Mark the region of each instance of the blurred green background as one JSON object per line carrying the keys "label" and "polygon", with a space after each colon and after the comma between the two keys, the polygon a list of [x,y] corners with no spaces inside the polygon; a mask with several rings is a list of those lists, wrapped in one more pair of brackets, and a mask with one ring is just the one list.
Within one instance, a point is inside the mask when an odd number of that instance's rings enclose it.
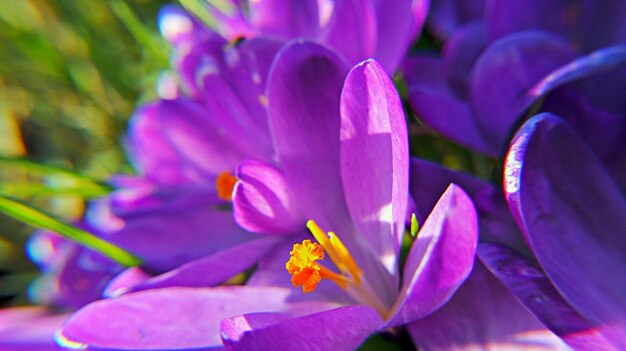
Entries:
{"label": "blurred green background", "polygon": [[[156,98],[155,85],[159,75],[168,65],[168,47],[159,34],[156,22],[158,10],[169,1],[139,0],[1,0],[0,5],[0,157],[20,157],[45,165],[62,168],[102,181],[114,173],[131,171],[123,151],[123,137],[127,121],[138,103]],[[83,213],[84,197],[79,195],[57,195],[39,190],[60,184],[65,186],[72,180],[54,172],[40,171],[26,165],[2,159],[0,163],[0,194],[12,196],[69,219],[77,218]],[[0,214],[0,301],[24,302],[24,289],[36,274],[36,267],[25,258],[24,245],[33,229]]]}

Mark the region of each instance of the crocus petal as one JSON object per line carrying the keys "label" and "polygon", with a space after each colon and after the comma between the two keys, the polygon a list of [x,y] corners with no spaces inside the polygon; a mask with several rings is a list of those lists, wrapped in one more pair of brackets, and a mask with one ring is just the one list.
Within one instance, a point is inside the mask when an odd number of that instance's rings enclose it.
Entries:
{"label": "crocus petal", "polygon": [[223,37],[216,35],[196,43],[192,46],[182,48],[173,52],[173,64],[178,74],[181,87],[190,98],[196,100],[201,99],[204,93],[203,80],[203,76],[207,73],[220,70],[217,66],[221,57],[223,56],[224,48],[229,44]]}
{"label": "crocus petal", "polygon": [[442,50],[443,66],[444,73],[451,87],[456,95],[462,99],[467,100],[469,96],[470,75],[475,62],[487,45],[487,40],[484,26],[482,22],[471,22],[458,29],[446,42]]}
{"label": "crocus petal", "polygon": [[[347,68],[341,60],[326,48],[312,43],[296,42],[285,48],[278,56],[271,71],[268,88],[270,127],[287,185],[301,212],[309,219],[315,219],[322,228],[339,228],[348,216],[344,201],[338,199],[344,199],[339,170],[339,131],[340,125],[339,102],[343,81],[347,73]],[[339,223],[330,226],[330,218],[338,219]]]}
{"label": "crocus petal", "polygon": [[475,205],[479,219],[480,231],[480,241],[506,244],[521,252],[530,254],[530,250],[511,215],[501,190],[497,189],[491,184],[461,172],[448,169],[427,161],[414,158],[410,162],[410,193],[415,202],[416,208],[416,216],[420,224],[424,221],[448,186],[452,182],[465,190]]}
{"label": "crocus petal", "polygon": [[128,143],[129,153],[135,167],[147,178],[159,184],[170,185],[189,183],[190,179],[199,178],[197,171],[191,169],[174,149],[165,137],[159,123],[160,106],[157,103],[144,105],[134,113],[129,123]]}
{"label": "crocus petal", "polygon": [[418,321],[409,324],[407,328],[414,342],[420,349],[441,351],[464,350],[562,350],[567,348],[562,341],[547,329],[517,301],[513,295],[485,268],[481,262],[477,261],[469,277],[453,296],[448,303],[434,313]]}
{"label": "crocus petal", "polygon": [[123,228],[107,235],[106,239],[136,254],[144,260],[143,267],[149,271],[155,273],[165,272],[187,262],[241,243],[254,238],[253,234],[246,232],[235,223],[231,212],[210,207],[216,204],[206,201],[202,204],[175,204],[165,205],[150,212],[138,214],[124,218]]}
{"label": "crocus petal", "polygon": [[485,14],[486,19],[492,40],[520,31],[535,29],[550,31],[566,37],[576,46],[587,52],[618,43],[626,41],[626,29],[622,23],[626,15],[626,4],[620,1],[566,0],[549,1],[535,0],[511,3],[504,0],[502,1],[492,1]]}
{"label": "crocus petal", "polygon": [[555,70],[541,80],[530,90],[530,94],[534,97],[540,97],[548,92],[573,81],[579,80],[600,73],[613,70],[617,67],[623,66],[626,61],[626,46],[622,45],[612,47],[604,48],[585,56],[580,57]]}
{"label": "crocus petal", "polygon": [[[572,347],[578,350],[617,350],[591,325],[583,319],[567,303],[554,287],[550,281],[536,263],[527,258],[523,258],[507,247],[495,244],[480,244],[478,251],[481,259],[492,273],[517,297],[519,301],[543,323]],[[489,293],[490,298],[493,293]]]}
{"label": "crocus petal", "polygon": [[52,232],[41,230],[33,233],[26,244],[26,251],[30,260],[34,262],[42,271],[59,264],[62,260],[76,245],[72,242]]}
{"label": "crocus petal", "polygon": [[379,329],[382,324],[382,319],[374,310],[366,306],[348,306],[292,319],[288,319],[280,315],[272,314],[252,314],[235,317],[224,320],[221,325],[222,337],[227,350],[279,349],[286,350],[354,350],[371,334]]}
{"label": "crocus petal", "polygon": [[139,275],[139,282],[134,282],[127,276],[124,284],[118,281],[113,287],[109,287],[106,293],[110,296],[116,296],[123,293],[168,287],[210,287],[224,282],[253,265],[272,248],[276,246],[280,239],[276,237],[261,237],[261,238],[244,242],[187,263],[171,271],[145,280]]}
{"label": "crocus petal", "polygon": [[[143,178],[138,178],[138,183],[133,185],[126,182],[117,190],[111,193],[107,197],[91,202],[86,215],[88,223],[103,232],[111,232],[120,229],[123,225],[116,216],[123,220],[133,217],[161,210],[163,207],[176,208],[191,206],[210,206],[222,204],[226,201],[218,197],[214,184],[207,184],[193,183],[174,186],[158,186]],[[113,185],[119,186],[116,180]]]}
{"label": "crocus petal", "polygon": [[110,282],[106,287],[102,293],[103,297],[115,297],[127,291],[130,287],[138,285],[152,278],[152,275],[139,267],[130,267],[125,270],[113,278]]}
{"label": "crocus petal", "polygon": [[392,326],[407,323],[423,317],[431,313],[448,301],[452,295],[469,275],[473,265],[478,237],[478,228],[477,217],[473,204],[465,192],[453,183],[445,192],[420,230],[405,262],[402,290],[389,320]]}
{"label": "crocus petal", "polygon": [[100,300],[85,307],[74,314],[66,323],[58,333],[57,340],[61,345],[72,345],[76,348],[85,347],[95,350],[206,350],[221,346],[219,324],[222,319],[246,313],[263,312],[288,312],[299,307],[287,301],[289,290],[266,287],[220,287],[218,288],[169,288],[143,291],[125,295],[112,299]]}
{"label": "crocus petal", "polygon": [[542,99],[541,111],[551,112],[565,120],[582,137],[604,162],[606,166],[621,185],[622,189],[626,189],[626,119],[624,115],[626,109],[623,103],[623,92],[626,88],[626,46],[622,45],[602,49],[577,59],[553,72],[536,85],[531,91],[536,100]]}
{"label": "crocus petal", "polygon": [[364,59],[374,56],[376,48],[377,36],[376,29],[377,27],[375,14],[370,0],[337,0],[334,5],[332,16],[329,21],[322,36],[321,41],[336,50],[349,64],[355,64]]}
{"label": "crocus petal", "polygon": [[456,96],[449,85],[440,60],[435,58],[422,56],[409,59],[405,64],[403,70],[409,89],[409,101],[413,110],[428,126],[444,136],[462,145],[477,151],[497,156],[498,151],[489,148],[483,139],[468,103]]}
{"label": "crocus petal", "polygon": [[162,129],[162,133],[182,159],[203,173],[204,177],[209,180],[213,180],[216,175],[224,171],[232,171],[239,161],[244,158],[244,154],[231,138],[235,137],[225,133],[215,116],[207,113],[203,106],[194,102],[181,100],[173,100],[171,101],[161,101],[159,105],[159,118],[158,123]]}
{"label": "crocus petal", "polygon": [[491,148],[499,150],[503,147],[513,125],[527,106],[531,99],[528,93],[531,88],[545,76],[555,69],[571,60],[574,54],[568,44],[560,38],[545,32],[520,32],[498,40],[488,47],[479,58],[475,64],[471,79],[471,99],[472,107],[481,131],[485,139]]}
{"label": "crocus petal", "polygon": [[45,308],[39,307],[20,307],[0,310],[0,349],[7,351],[17,351],[21,350],[38,351],[48,351],[57,349],[54,339],[54,333],[71,314],[65,313],[55,313]]}
{"label": "crocus petal", "polygon": [[260,233],[284,233],[291,234],[302,228],[307,220],[297,213],[282,173],[274,167],[265,163],[252,160],[246,160],[239,165],[236,175],[238,180],[233,193],[233,206],[234,216],[238,224],[249,231]]}
{"label": "crocus petal", "polygon": [[98,253],[86,248],[79,247],[75,252],[68,257],[58,273],[58,295],[55,300],[58,305],[75,308],[79,308],[86,304],[96,300],[100,297],[104,288],[113,277],[116,274],[122,270],[121,266]]}
{"label": "crocus petal", "polygon": [[[27,246],[28,253],[39,265],[42,274],[29,287],[28,294],[31,301],[44,305],[49,305],[67,308],[78,308],[100,298],[103,289],[113,276],[122,270],[122,266],[90,249],[79,246],[75,243],[52,233],[43,231],[32,237]],[[87,227],[89,231],[94,231]]]}
{"label": "crocus petal", "polygon": [[265,94],[266,83],[270,67],[276,53],[283,43],[267,39],[253,39],[244,41],[236,45],[223,45],[217,53],[209,55],[203,50],[198,50],[193,57],[186,58],[193,67],[194,79],[198,82],[205,113],[211,115],[221,129],[231,137],[232,143],[249,157],[270,161],[272,154],[272,148],[267,117],[267,98]]}
{"label": "crocus petal", "polygon": [[398,67],[409,46],[421,30],[429,7],[429,2],[425,0],[403,0],[391,1],[380,0],[373,1],[377,27],[377,40],[375,54],[374,56],[381,64],[389,74],[393,74]]}
{"label": "crocus petal", "polygon": [[[613,179],[607,173],[599,159],[569,127],[557,117],[549,114],[541,114],[534,117],[525,124],[515,137],[505,163],[505,189],[510,207],[522,230],[527,237],[542,267],[561,294],[581,316],[594,325],[603,327],[603,334],[622,349],[626,346],[626,295],[620,293],[626,285],[626,250],[626,200]],[[596,259],[602,256],[601,265]]]}
{"label": "crocus petal", "polygon": [[312,39],[318,33],[320,25],[318,0],[271,0],[269,1],[252,1],[249,5],[249,20],[252,26],[265,36],[271,36],[286,40],[298,37]]}
{"label": "crocus petal", "polygon": [[430,6],[430,12],[427,19],[427,25],[434,35],[441,40],[447,39],[457,28],[465,24],[482,18],[484,12],[485,0],[432,0]]}
{"label": "crocus petal", "polygon": [[357,230],[364,238],[374,255],[383,258],[383,263],[393,275],[396,271],[396,260],[403,234],[407,203],[406,190],[408,186],[408,139],[405,119],[400,99],[391,81],[380,64],[372,60],[368,60],[354,67],[347,76],[341,96],[341,127],[340,131],[341,173],[347,206]]}

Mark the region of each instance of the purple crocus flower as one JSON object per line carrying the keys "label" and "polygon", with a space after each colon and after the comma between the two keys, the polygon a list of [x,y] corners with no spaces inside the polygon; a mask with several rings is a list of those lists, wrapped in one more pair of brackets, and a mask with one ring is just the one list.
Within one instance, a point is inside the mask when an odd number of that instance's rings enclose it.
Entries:
{"label": "purple crocus flower", "polygon": [[[613,250],[623,251],[621,241],[624,193],[624,134],[625,108],[622,97],[626,78],[624,47],[605,49],[561,67],[545,78],[532,89],[532,93],[545,99],[542,109],[565,115],[569,123],[551,115],[539,115],[529,121],[514,140],[507,158],[505,178],[505,189],[512,212],[531,250],[517,242],[507,242],[493,238],[483,238],[479,248],[481,259],[537,318],[575,349],[623,349],[623,316],[609,315],[602,319],[588,312],[601,310],[598,304],[603,300],[613,312],[623,310],[622,302],[613,300],[606,284],[610,280],[614,290],[624,283],[611,277],[603,278],[588,272],[595,266],[590,261],[603,262],[608,255],[607,265],[614,274],[624,269],[624,256],[607,254]],[[604,194],[609,200],[594,199],[593,194]],[[602,217],[607,227],[593,226]],[[610,184],[601,190],[595,186],[596,182]],[[565,282],[562,275],[570,271],[569,281]],[[477,200],[481,220],[480,202]],[[606,252],[601,248],[609,244]]]}
{"label": "purple crocus flower", "polygon": [[626,300],[623,293],[626,282],[623,273],[626,269],[626,199],[618,183],[597,153],[566,122],[554,115],[546,113],[537,115],[524,124],[513,140],[505,165],[505,190],[511,211],[534,253],[534,257],[526,257],[509,248],[494,244],[481,246],[480,253],[490,269],[516,294],[521,302],[556,333],[577,350],[619,350],[626,347]]}
{"label": "purple crocus flower", "polygon": [[[221,283],[249,267],[279,240],[271,237],[260,237],[242,230],[233,220],[231,212],[225,208],[229,206],[232,189],[236,180],[232,174],[240,160],[251,157],[273,163],[274,155],[267,123],[267,99],[264,95],[267,73],[280,43],[265,39],[252,39],[234,45],[208,30],[179,8],[167,6],[159,16],[161,31],[174,47],[173,60],[182,81],[173,98],[161,100],[141,106],[131,119],[127,138],[129,155],[140,176],[117,176],[112,181],[120,189],[90,208],[86,219],[100,231],[105,239],[141,257],[145,261],[140,268],[131,268],[116,278],[105,290],[108,296],[128,291],[146,289],[161,284],[208,286]],[[175,283],[160,275],[174,269],[184,272],[203,272],[201,278]]]}
{"label": "purple crocus flower", "polygon": [[[409,88],[409,99],[418,116],[435,131],[471,149],[493,156],[501,154],[517,122],[526,110],[549,111],[556,105],[565,105],[554,100],[570,99],[573,104],[582,90],[561,87],[582,77],[565,74],[567,70],[582,72],[577,66],[598,66],[598,61],[613,61],[623,47],[606,47],[626,43],[626,28],[622,20],[626,14],[626,6],[621,2],[571,1],[523,1],[512,5],[507,1],[485,1],[483,18],[452,26],[455,30],[445,41],[441,56],[421,55],[410,59],[406,64],[404,71]],[[559,115],[572,122],[577,116],[560,111]],[[589,75],[598,70],[590,68],[582,75]],[[554,92],[551,97],[543,100],[548,92]],[[445,16],[439,19],[445,24]]]}
{"label": "purple crocus flower", "polygon": [[[492,268],[479,257],[476,261],[471,274],[449,302],[429,316],[408,325],[408,330],[416,345],[427,350],[445,350],[476,349],[489,350],[512,349],[520,350],[533,349],[556,350],[567,349],[566,345],[542,323],[545,321],[528,311],[505,286],[484,267]],[[449,183],[457,184],[466,190],[476,207],[480,230],[479,247],[485,243],[513,248],[523,257],[531,257],[532,253],[522,236],[509,210],[502,192],[497,186],[463,173],[451,170],[423,160],[411,159],[409,191],[414,200],[416,217],[421,221],[437,202],[437,196],[445,190]]]}
{"label": "purple crocus flower", "polygon": [[[375,61],[366,61],[350,70],[335,54],[320,46],[309,43],[294,43],[282,51],[273,67],[268,87],[270,127],[280,163],[276,165],[259,161],[247,161],[240,165],[234,199],[235,211],[246,210],[238,219],[267,218],[258,225],[269,228],[285,241],[262,261],[247,286],[207,288],[165,288],[133,293],[91,304],[75,314],[59,333],[59,344],[70,347],[88,347],[96,349],[207,349],[223,345],[231,349],[275,348],[288,349],[354,349],[371,333],[384,328],[405,324],[430,314],[446,302],[468,275],[472,267],[477,239],[477,225],[474,207],[465,192],[455,185],[449,187],[424,223],[409,253],[402,273],[398,271],[400,241],[404,232],[408,195],[408,145],[405,122],[399,98],[382,67]],[[324,277],[315,291],[305,295],[292,287],[285,265],[288,260],[305,276],[308,268]],[[305,228],[306,221],[318,243],[313,243]],[[320,230],[318,225],[338,233],[329,236]],[[324,248],[331,264],[321,258],[320,247]]]}
{"label": "purple crocus flower", "polygon": [[348,63],[353,64],[371,57],[376,58],[389,73],[393,73],[401,62],[407,50],[420,31],[428,10],[429,0],[398,0],[394,1],[370,0],[332,0],[240,1],[230,0],[222,3],[223,7],[218,9],[216,6],[208,5],[210,13],[217,19],[216,29],[226,38],[233,40],[240,38],[266,37],[286,41],[294,39],[303,39],[315,41],[336,50]]}

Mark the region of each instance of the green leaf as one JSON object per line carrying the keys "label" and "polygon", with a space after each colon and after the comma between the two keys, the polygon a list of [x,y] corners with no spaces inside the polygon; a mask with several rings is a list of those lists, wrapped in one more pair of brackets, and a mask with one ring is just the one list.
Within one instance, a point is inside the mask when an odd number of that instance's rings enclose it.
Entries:
{"label": "green leaf", "polygon": [[411,237],[415,238],[416,237],[419,230],[419,224],[416,217],[415,213],[414,212],[411,216],[411,220],[410,233]]}
{"label": "green leaf", "polygon": [[117,262],[125,266],[136,266],[141,263],[141,259],[126,251],[90,233],[85,231],[32,207],[6,197],[0,195],[0,211],[14,218],[30,225],[34,227],[54,232],[66,238],[99,252]]}
{"label": "green leaf", "polygon": [[36,175],[44,177],[60,178],[68,181],[60,184],[51,184],[41,185],[8,183],[0,184],[0,194],[7,195],[20,196],[43,195],[47,196],[56,195],[80,195],[86,198],[91,198],[103,196],[114,190],[112,186],[99,182],[83,175],[69,170],[57,167],[45,165],[19,158],[7,157],[0,157],[0,168],[4,167],[9,168],[22,168]]}

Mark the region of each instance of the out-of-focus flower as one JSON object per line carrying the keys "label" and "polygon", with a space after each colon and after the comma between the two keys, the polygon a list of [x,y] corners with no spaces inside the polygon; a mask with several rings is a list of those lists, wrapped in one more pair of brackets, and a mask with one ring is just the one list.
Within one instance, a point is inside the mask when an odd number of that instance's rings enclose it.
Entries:
{"label": "out-of-focus flower", "polygon": [[[614,96],[619,89],[605,80],[606,76],[582,86],[576,82],[586,76],[596,76],[623,55],[624,46],[611,47],[626,42],[626,27],[621,19],[626,15],[626,5],[620,2],[566,1],[530,1],[520,2],[513,6],[507,1],[486,1],[483,18],[459,25],[445,41],[441,57],[422,55],[409,59],[404,70],[409,87],[409,98],[413,108],[421,119],[439,133],[467,147],[494,156],[501,154],[518,120],[526,110],[551,111],[557,105],[561,106],[560,116],[569,121],[579,118],[574,111],[563,112],[563,105],[577,103],[579,95],[588,95],[590,90],[611,88]],[[610,78],[612,82],[623,88],[621,74]],[[596,98],[590,102],[593,107],[601,99]],[[567,72],[576,71],[576,75]]]}
{"label": "out-of-focus flower", "polygon": [[426,22],[426,27],[432,34],[436,38],[442,41],[446,40],[460,27],[470,22],[482,19],[485,9],[485,0],[431,0],[430,7]]}
{"label": "out-of-focus flower", "polygon": [[[450,186],[423,225],[408,255],[402,274],[402,287],[398,288],[400,278],[399,265],[400,241],[404,233],[408,194],[408,150],[405,120],[397,93],[382,67],[374,61],[367,61],[354,67],[346,79],[347,66],[329,50],[311,43],[295,43],[281,52],[272,71],[268,91],[270,126],[281,167],[259,161],[244,161],[238,172],[239,181],[234,194],[235,211],[245,210],[238,218],[249,226],[271,228],[268,234],[279,230],[285,242],[266,257],[245,287],[215,288],[166,288],[134,293],[92,304],[78,312],[59,333],[59,342],[63,345],[112,349],[173,349],[206,348],[221,345],[220,334],[227,348],[248,349],[257,347],[291,349],[354,349],[370,334],[385,327],[401,325],[428,315],[445,303],[468,275],[472,267],[477,239],[477,224],[475,210],[467,195],[457,186]],[[291,251],[295,258],[290,261],[294,271],[310,268],[325,278],[313,292],[304,296],[292,287],[285,265]],[[313,258],[321,258],[321,245],[336,268],[322,268]],[[308,237],[304,229],[308,219],[309,226],[319,244],[308,241],[293,245]],[[318,228],[334,229],[337,234],[328,236]],[[172,316],[176,316],[176,328],[167,327]],[[264,217],[265,221],[254,222],[245,220]],[[136,310],[132,317],[126,312],[129,308]]]}
{"label": "out-of-focus flower", "polygon": [[39,267],[41,274],[29,287],[29,297],[32,302],[43,305],[51,306],[61,309],[76,309],[100,298],[105,287],[115,274],[122,270],[122,266],[92,250],[81,246],[57,235],[49,232],[39,232],[34,234],[27,244],[27,250],[30,257]]}
{"label": "out-of-focus flower", "polygon": [[70,315],[71,311],[79,308],[100,298],[106,286],[113,277],[122,270],[121,266],[91,249],[82,247],[55,234],[43,231],[34,234],[28,243],[27,250],[30,257],[40,268],[41,274],[31,285],[28,290],[29,299],[39,307],[16,307],[0,311],[0,350],[52,350],[57,348],[53,337],[54,333]]}
{"label": "out-of-focus flower", "polygon": [[525,306],[573,347],[582,350],[601,349],[605,350],[622,349],[626,346],[626,300],[623,293],[626,282],[623,273],[626,269],[626,201],[618,183],[592,148],[565,122],[554,115],[546,113],[533,117],[522,127],[513,140],[505,165],[505,190],[510,208],[534,254],[534,258],[524,257],[509,248],[494,244],[481,246],[480,254],[489,267],[518,297]]}
{"label": "out-of-focus flower", "polygon": [[368,58],[376,58],[389,73],[393,73],[401,62],[408,48],[420,32],[429,7],[429,0],[398,0],[394,1],[372,0],[283,0],[257,1],[239,1],[230,0],[222,2],[221,9],[208,4],[209,10],[217,20],[217,30],[226,38],[233,40],[243,37],[247,38],[264,37],[282,40],[301,39],[311,40],[325,45],[335,50],[351,65]]}
{"label": "out-of-focus flower", "polygon": [[[274,163],[274,153],[267,120],[266,78],[274,56],[280,46],[280,42],[259,38],[232,44],[204,27],[179,8],[165,7],[159,17],[161,30],[174,48],[173,60],[180,82],[176,97],[142,105],[131,119],[127,140],[129,155],[139,175],[115,177],[112,182],[120,189],[89,209],[87,220],[102,232],[105,239],[141,257],[145,261],[140,268],[132,268],[117,277],[105,291],[108,296],[130,291],[152,288],[163,284],[205,286],[221,283],[251,266],[279,240],[272,237],[263,237],[243,231],[235,222],[229,209],[231,193],[236,179],[232,174],[240,161],[248,157]],[[173,282],[170,275],[160,276],[174,268],[195,278]]]}
{"label": "out-of-focus flower", "polygon": [[[255,39],[234,45],[202,26],[179,8],[165,7],[160,16],[161,31],[174,47],[173,61],[179,74],[179,84],[160,89],[170,98],[141,106],[131,119],[127,142],[129,153],[139,176],[118,176],[110,181],[118,190],[89,206],[85,221],[89,231],[143,258],[142,266],[131,268],[118,275],[123,268],[94,252],[49,234],[36,235],[29,245],[31,256],[45,274],[31,287],[31,295],[36,301],[61,308],[76,308],[102,297],[164,285],[212,286],[223,282],[251,266],[277,242],[275,238],[258,236],[242,230],[234,221],[228,207],[234,179],[231,174],[240,160],[249,156],[271,162],[273,153],[268,129],[264,94],[267,72],[280,43],[271,40]],[[51,347],[53,326],[45,321],[54,320],[60,326],[61,319],[49,317],[56,312],[24,310],[24,318],[34,324],[38,318],[49,327],[36,337],[30,338],[25,333],[2,339],[1,347]],[[18,324],[5,324],[0,331],[1,335],[9,335]],[[170,275],[162,275],[172,270],[179,274],[172,280]],[[21,310],[7,312],[12,316],[21,315]],[[179,279],[186,275],[193,279]]]}

